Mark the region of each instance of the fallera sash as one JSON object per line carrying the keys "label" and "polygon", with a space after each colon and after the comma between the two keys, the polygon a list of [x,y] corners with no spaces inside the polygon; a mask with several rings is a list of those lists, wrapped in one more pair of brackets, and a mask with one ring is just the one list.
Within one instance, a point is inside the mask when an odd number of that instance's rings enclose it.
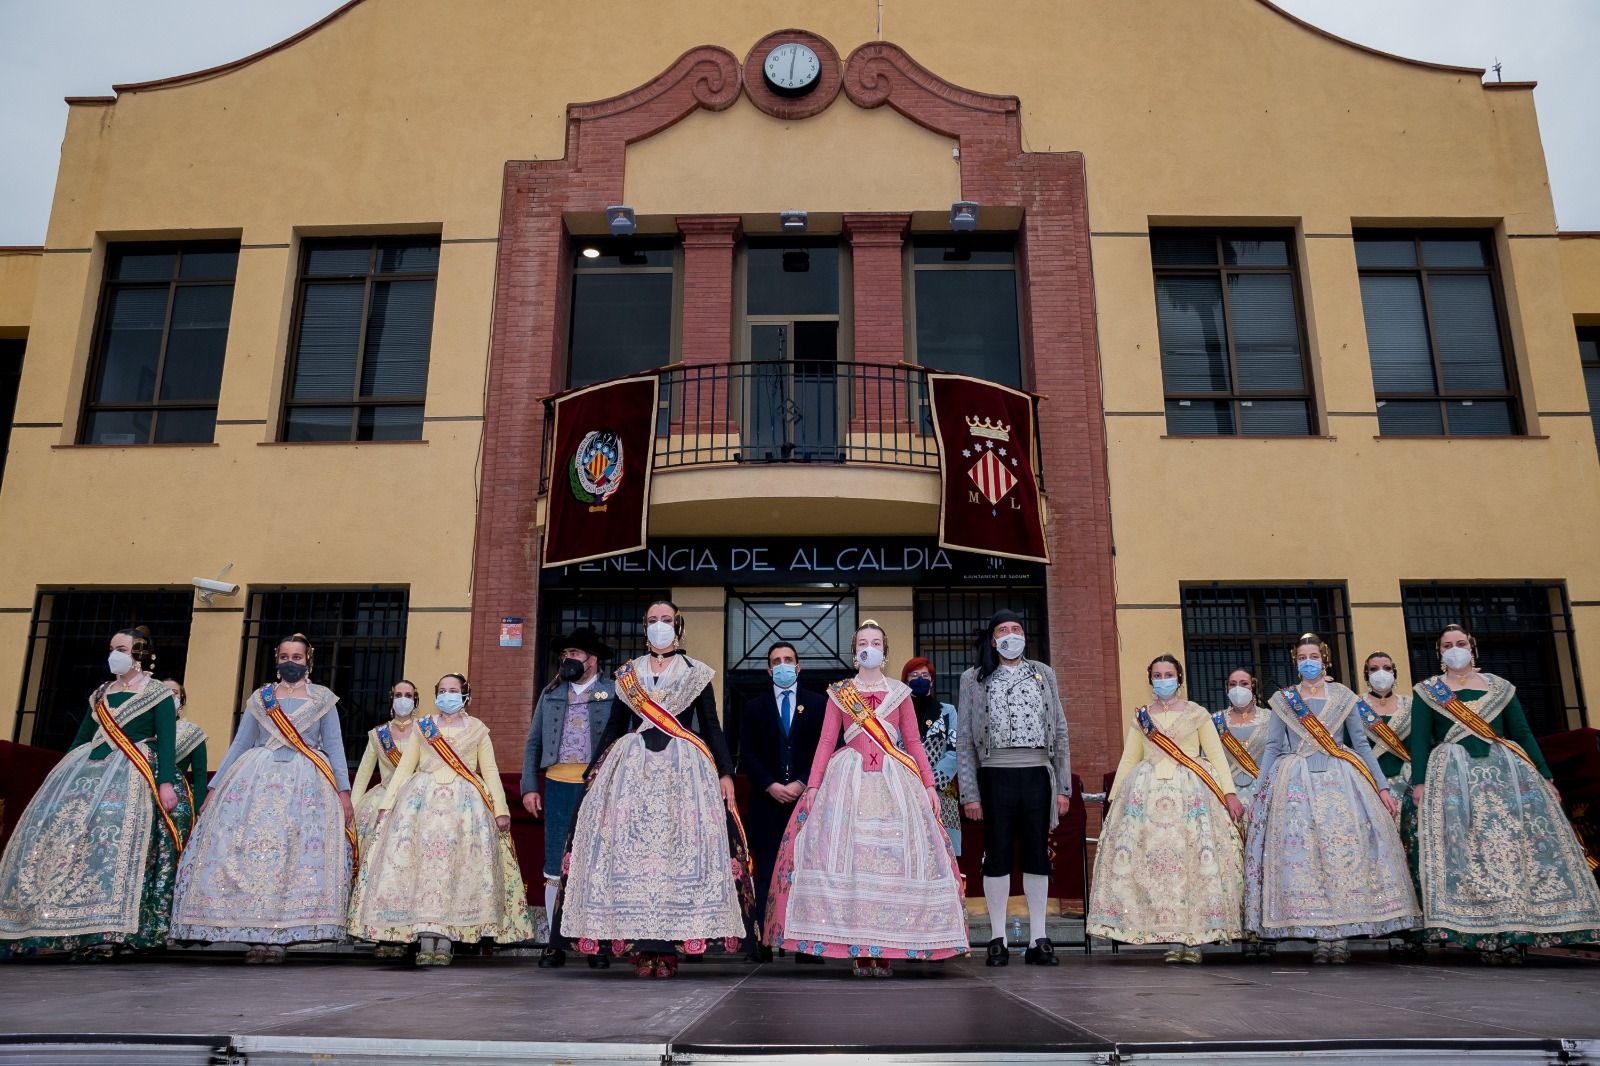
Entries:
{"label": "fallera sash", "polygon": [[379,725],[376,730],[376,734],[379,741],[381,750],[393,767],[397,767],[401,761],[402,755],[392,736],[389,725]]}
{"label": "fallera sash", "polygon": [[[330,765],[325,757],[307,744],[291,721],[278,705],[272,683],[268,683],[257,693],[271,721],[287,743],[309,760],[324,778],[337,795],[339,791],[336,779]],[[348,820],[344,826],[344,833],[351,849],[352,877],[359,866],[359,847],[354,827]]]}
{"label": "fallera sash", "polygon": [[1411,758],[1407,746],[1387,721],[1366,703],[1364,699],[1358,698],[1356,709],[1368,731],[1379,739],[1390,751],[1404,762],[1410,762]]}
{"label": "fallera sash", "polygon": [[439,729],[432,717],[424,717],[417,724],[417,728],[443,761],[460,776],[474,786],[490,813],[491,817],[495,816],[493,802],[481,778],[468,767]]}
{"label": "fallera sash", "polygon": [[1147,739],[1176,762],[1192,772],[1207,786],[1220,803],[1226,804],[1225,794],[1217,784],[1209,772],[1187,753],[1155,724],[1147,706],[1140,708],[1135,715],[1136,723]]}
{"label": "fallera sash", "polygon": [[[105,701],[105,695],[109,687],[108,683],[101,686],[93,698],[93,712],[100,727],[112,744],[128,758],[136,771],[145,781],[152,793],[155,809],[164,822],[178,854],[184,850],[184,839],[171,815],[162,805],[159,790],[154,771],[142,749],[128,737]],[[192,811],[192,793],[190,799]]]}
{"label": "fallera sash", "polygon": [[[704,741],[681,723],[678,719],[650,697],[630,661],[621,665],[614,673],[615,686],[624,696],[629,705],[651,724],[672,738],[684,741],[700,752],[712,766],[713,774],[719,776],[713,754]],[[738,831],[745,852],[747,869],[754,877],[754,867],[744,826],[736,809],[730,808],[730,814]]]}
{"label": "fallera sash", "polygon": [[1213,723],[1226,750],[1240,768],[1253,778],[1259,777],[1259,766],[1252,757],[1244,744],[1227,728],[1225,711],[1217,711],[1212,714]]}
{"label": "fallera sash", "polygon": [[841,708],[845,710],[856,724],[889,756],[907,768],[921,780],[921,771],[915,760],[897,746],[882,722],[866,703],[852,681],[846,680],[829,685],[828,691]]}
{"label": "fallera sash", "polygon": [[1285,699],[1298,722],[1327,755],[1341,760],[1355,767],[1372,788],[1381,795],[1381,791],[1371,772],[1359,757],[1336,742],[1325,725],[1316,715],[1312,714],[1296,689],[1290,686],[1282,690]]}

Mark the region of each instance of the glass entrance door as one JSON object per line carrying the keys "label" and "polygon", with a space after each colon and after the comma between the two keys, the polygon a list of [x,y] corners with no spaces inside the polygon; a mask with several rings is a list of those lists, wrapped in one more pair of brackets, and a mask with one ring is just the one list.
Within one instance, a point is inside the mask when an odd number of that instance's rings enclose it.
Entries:
{"label": "glass entrance door", "polygon": [[802,668],[799,685],[806,690],[823,691],[828,684],[854,675],[850,647],[857,616],[855,589],[849,587],[825,586],[793,591],[729,592],[727,601],[723,723],[732,749],[736,752],[739,716],[746,702],[772,685],[766,670],[768,650],[774,642],[786,641],[794,645]]}

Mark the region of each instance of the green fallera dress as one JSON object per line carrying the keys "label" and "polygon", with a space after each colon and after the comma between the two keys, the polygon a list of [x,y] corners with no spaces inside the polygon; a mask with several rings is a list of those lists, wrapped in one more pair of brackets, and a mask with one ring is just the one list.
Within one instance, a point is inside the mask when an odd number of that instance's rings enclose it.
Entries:
{"label": "green fallera dress", "polygon": [[[137,950],[165,946],[169,926],[178,852],[152,790],[127,757],[106,738],[93,713],[96,693],[67,755],[53,769],[26,808],[0,862],[0,953],[13,954],[76,950],[107,944]],[[204,785],[203,732],[192,723],[179,721],[170,692],[153,679],[139,692],[107,694],[104,701],[129,739],[145,748],[157,782],[174,785],[180,802],[170,814],[181,838],[186,837],[194,818],[189,796],[179,776],[186,762]]]}

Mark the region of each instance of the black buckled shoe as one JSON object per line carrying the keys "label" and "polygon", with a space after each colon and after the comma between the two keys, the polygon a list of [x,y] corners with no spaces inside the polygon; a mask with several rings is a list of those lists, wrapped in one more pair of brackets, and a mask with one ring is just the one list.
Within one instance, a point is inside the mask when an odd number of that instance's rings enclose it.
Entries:
{"label": "black buckled shoe", "polygon": [[1010,954],[1003,937],[997,937],[988,942],[985,965],[991,967],[1008,965]]}
{"label": "black buckled shoe", "polygon": [[1060,965],[1052,943],[1048,938],[1040,938],[1027,948],[1024,955],[1025,964],[1031,965],[1052,966]]}
{"label": "black buckled shoe", "polygon": [[563,948],[547,947],[538,959],[538,968],[559,968],[565,965],[567,953]]}

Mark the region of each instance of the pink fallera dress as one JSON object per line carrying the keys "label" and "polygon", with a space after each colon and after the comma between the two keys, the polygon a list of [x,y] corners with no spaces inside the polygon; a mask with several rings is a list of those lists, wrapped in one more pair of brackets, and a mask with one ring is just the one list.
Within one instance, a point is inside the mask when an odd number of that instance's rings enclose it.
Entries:
{"label": "pink fallera dress", "polygon": [[969,943],[956,860],[948,838],[926,794],[935,781],[920,738],[908,687],[891,679],[888,692],[864,691],[861,696],[901,750],[917,762],[919,774],[884,752],[830,693],[821,738],[808,784],[813,789],[799,803],[779,846],[765,925],[765,943],[796,952],[832,958],[941,959],[967,953]]}

